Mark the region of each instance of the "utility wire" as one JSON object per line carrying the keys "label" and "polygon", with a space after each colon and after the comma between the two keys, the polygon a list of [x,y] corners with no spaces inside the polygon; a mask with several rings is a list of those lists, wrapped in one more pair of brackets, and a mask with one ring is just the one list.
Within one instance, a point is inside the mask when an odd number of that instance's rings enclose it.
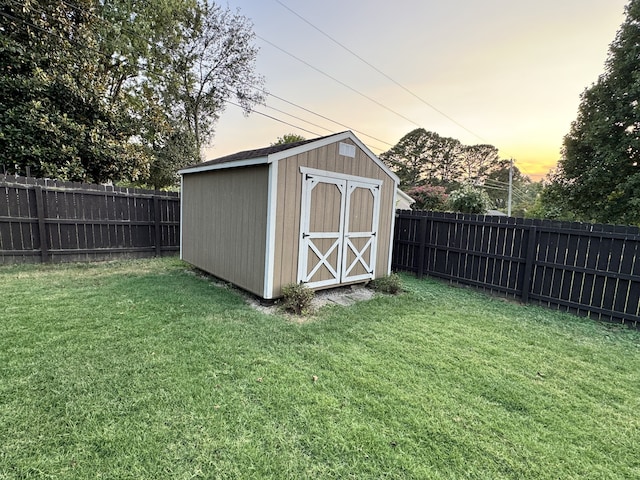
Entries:
{"label": "utility wire", "polygon": [[[411,90],[382,70],[342,43],[329,34],[280,0],[274,0],[274,1],[314,29],[332,42],[340,47],[369,67],[415,98],[453,123],[480,140],[486,143],[491,143],[480,135],[467,127]],[[528,176],[532,175],[519,165],[519,170]]]}
{"label": "utility wire", "polygon": [[235,106],[244,110],[248,110],[252,112],[278,122],[306,132],[319,137],[323,135],[320,134],[304,128],[285,121],[264,113],[256,110],[252,108],[246,108],[230,100],[225,100],[225,102],[231,105]]}
{"label": "utility wire", "polygon": [[345,83],[333,76],[295,55],[282,48],[261,36],[256,34],[256,37],[280,51],[300,62],[312,69],[336,82],[386,110],[392,113],[419,128],[422,128],[421,125],[378,101],[353,87]]}
{"label": "utility wire", "polygon": [[270,96],[302,110],[312,114],[318,117],[331,122],[342,127],[369,138],[391,147],[395,145],[365,133],[361,131],[340,122],[318,113],[314,111],[290,101],[272,93],[260,88],[254,87],[259,91],[266,95]]}
{"label": "utility wire", "polygon": [[301,15],[279,0],[273,0],[277,3],[320,33],[327,38],[387,79],[424,104],[446,118],[459,127],[486,143],[490,143],[482,137],[439,109],[429,102],[399,82],[352,50],[318,27]]}

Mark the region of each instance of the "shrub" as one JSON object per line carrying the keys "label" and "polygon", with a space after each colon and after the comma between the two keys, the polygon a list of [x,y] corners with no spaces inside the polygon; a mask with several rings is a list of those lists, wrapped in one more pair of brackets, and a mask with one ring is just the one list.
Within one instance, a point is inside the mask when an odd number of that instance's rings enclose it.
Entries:
{"label": "shrub", "polygon": [[446,208],[448,196],[444,187],[440,186],[423,185],[409,189],[406,193],[416,201],[412,205],[412,209],[417,210],[421,210],[442,211]]}
{"label": "shrub", "polygon": [[467,185],[450,193],[448,203],[452,211],[457,212],[473,214],[482,214],[487,211],[490,201],[488,195],[482,190],[471,185]]}
{"label": "shrub", "polygon": [[374,290],[380,292],[392,294],[396,294],[402,290],[402,286],[400,277],[395,273],[390,274],[390,275],[380,278],[374,280],[370,283],[370,287]]}
{"label": "shrub", "polygon": [[295,313],[297,315],[301,315],[310,313],[312,305],[312,302],[315,296],[315,292],[303,284],[298,284],[292,283],[284,286],[282,291],[283,295],[283,301],[282,303],[285,310]]}

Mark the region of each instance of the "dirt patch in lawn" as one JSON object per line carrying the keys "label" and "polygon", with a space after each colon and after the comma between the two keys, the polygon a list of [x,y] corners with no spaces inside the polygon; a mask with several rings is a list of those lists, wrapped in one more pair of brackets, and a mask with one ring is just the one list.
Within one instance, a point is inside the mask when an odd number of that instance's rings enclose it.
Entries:
{"label": "dirt patch in lawn", "polygon": [[[371,300],[376,294],[374,291],[362,285],[353,285],[349,286],[341,287],[317,291],[313,300],[312,307],[314,313],[322,307],[328,305],[332,305],[349,306],[361,301]],[[248,297],[247,302],[253,308],[264,313],[271,314],[282,314],[284,313],[278,301],[266,303],[255,297]],[[303,316],[289,315],[293,318],[304,321],[309,316]]]}

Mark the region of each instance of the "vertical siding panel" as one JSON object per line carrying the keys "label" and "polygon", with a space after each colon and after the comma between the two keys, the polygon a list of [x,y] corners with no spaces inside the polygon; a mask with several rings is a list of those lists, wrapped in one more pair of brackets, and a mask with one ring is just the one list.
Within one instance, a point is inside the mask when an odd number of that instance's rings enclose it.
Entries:
{"label": "vertical siding panel", "polygon": [[185,260],[210,273],[226,280],[230,281],[255,294],[262,295],[264,291],[264,267],[266,240],[266,226],[268,175],[268,166],[261,166],[241,169],[225,170],[200,174],[185,175],[183,196],[184,206],[183,233],[183,256]]}

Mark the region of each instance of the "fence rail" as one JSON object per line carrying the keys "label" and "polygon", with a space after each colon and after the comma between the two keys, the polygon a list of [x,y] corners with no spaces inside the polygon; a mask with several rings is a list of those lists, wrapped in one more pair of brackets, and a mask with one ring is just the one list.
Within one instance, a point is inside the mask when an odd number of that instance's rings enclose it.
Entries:
{"label": "fence rail", "polygon": [[602,320],[624,323],[638,327],[640,322],[640,229],[631,227],[499,217],[427,212],[399,211],[396,220],[392,266],[395,270],[413,271],[419,276],[426,274],[459,283],[479,287],[531,302]]}
{"label": "fence rail", "polygon": [[22,177],[0,175],[0,263],[21,263],[86,261],[116,258],[120,256],[136,257],[159,256],[179,250],[179,195],[174,192],[165,192]]}

